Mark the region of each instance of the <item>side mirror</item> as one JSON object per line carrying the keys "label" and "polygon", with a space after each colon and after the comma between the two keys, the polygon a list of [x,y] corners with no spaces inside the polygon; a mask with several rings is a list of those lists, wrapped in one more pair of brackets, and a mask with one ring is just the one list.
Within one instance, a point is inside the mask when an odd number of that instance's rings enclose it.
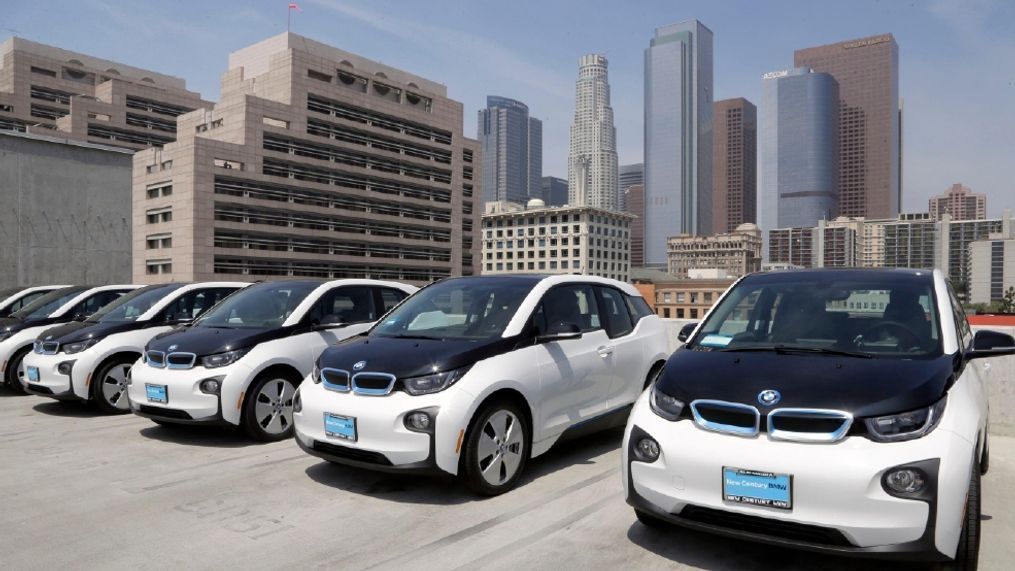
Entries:
{"label": "side mirror", "polygon": [[537,342],[543,343],[547,342],[569,340],[574,339],[578,339],[582,337],[582,333],[580,329],[576,324],[563,322],[559,322],[549,326],[547,332],[537,337]]}
{"label": "side mirror", "polygon": [[311,326],[313,330],[322,330],[340,327],[347,325],[339,314],[330,314],[323,317],[318,321],[312,322]]}
{"label": "side mirror", "polygon": [[82,322],[86,320],[88,316],[87,314],[83,313],[78,313],[73,316],[72,320],[78,322]]}
{"label": "side mirror", "polygon": [[1009,355],[1015,355],[1015,339],[1011,335],[989,330],[980,330],[975,333],[973,341],[973,350],[966,353],[966,358],[971,359]]}
{"label": "side mirror", "polygon": [[697,322],[693,322],[683,325],[678,333],[677,337],[678,341],[682,342],[686,342],[693,332],[699,323]]}

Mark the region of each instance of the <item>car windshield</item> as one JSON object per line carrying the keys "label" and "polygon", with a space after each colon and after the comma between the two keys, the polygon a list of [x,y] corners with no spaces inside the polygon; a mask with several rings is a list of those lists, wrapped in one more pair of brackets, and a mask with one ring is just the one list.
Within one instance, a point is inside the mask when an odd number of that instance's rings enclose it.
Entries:
{"label": "car windshield", "polygon": [[534,284],[528,280],[476,278],[464,278],[444,281],[421,290],[400,305],[371,331],[370,336],[391,337],[482,340],[500,337]]}
{"label": "car windshield", "polygon": [[172,292],[183,286],[185,284],[169,284],[144,287],[133,291],[119,298],[113,302],[105,306],[89,317],[87,321],[93,323],[100,322],[105,323],[132,322],[137,320],[142,314],[146,312],[156,303]]}
{"label": "car windshield", "polygon": [[941,354],[941,339],[938,312],[930,279],[879,279],[878,274],[817,277],[801,272],[798,277],[789,275],[749,277],[735,286],[712,312],[687,348],[696,350],[753,351],[804,351],[812,353],[849,354],[865,357],[928,358]]}
{"label": "car windshield", "polygon": [[36,319],[43,318],[55,311],[68,302],[77,295],[89,288],[81,287],[73,287],[71,288],[64,288],[50,292],[40,297],[20,310],[11,314],[10,317],[18,319]]}
{"label": "car windshield", "polygon": [[281,282],[255,285],[235,293],[218,304],[196,322],[196,327],[246,328],[267,328],[280,327],[296,308],[321,283],[305,282],[293,283]]}

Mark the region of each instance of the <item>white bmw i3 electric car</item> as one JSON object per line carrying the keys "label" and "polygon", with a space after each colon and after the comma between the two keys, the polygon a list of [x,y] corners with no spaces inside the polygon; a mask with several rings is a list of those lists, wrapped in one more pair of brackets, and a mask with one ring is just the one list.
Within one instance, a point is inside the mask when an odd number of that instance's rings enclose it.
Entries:
{"label": "white bmw i3 electric car", "polygon": [[138,288],[138,285],[110,285],[106,286],[73,286],[54,290],[40,297],[22,309],[5,318],[0,318],[0,360],[5,381],[8,387],[19,393],[25,392],[25,378],[24,357],[32,351],[35,338],[44,330],[57,324],[84,319],[126,293]]}
{"label": "white bmw i3 electric car", "polygon": [[404,284],[377,280],[347,279],[332,281],[280,281],[255,284],[223,300],[188,327],[156,336],[146,345],[143,360],[133,365],[127,387],[132,412],[160,423],[239,425],[254,439],[270,442],[292,436],[293,395],[302,380],[311,372],[315,358],[329,345],[367,330],[374,321],[418,288]]}
{"label": "white bmw i3 electric car", "polygon": [[959,569],[975,569],[980,535],[980,477],[988,468],[988,397],[977,359],[1015,353],[1015,338],[989,330],[972,333],[953,290],[939,271],[893,270],[804,270],[748,275],[727,291],[682,347],[671,356],[658,380],[638,401],[627,425],[623,450],[623,471],[626,496],[641,522],[654,526],[667,522],[743,539],[843,555],[934,561]]}
{"label": "white bmw i3 electric car", "polygon": [[93,402],[101,411],[109,413],[128,413],[127,383],[128,371],[140,357],[147,342],[156,335],[187,323],[228,295],[249,284],[241,282],[207,282],[193,284],[177,283],[154,285],[139,288],[109,304],[83,321],[75,321],[44,330],[34,343],[34,351],[24,358],[27,392],[60,400]]}
{"label": "white bmw i3 electric car", "polygon": [[50,285],[48,286],[16,287],[0,291],[0,318],[9,316],[13,313],[25,307],[43,295],[55,290],[70,287],[69,285]]}
{"label": "white bmw i3 electric car", "polygon": [[542,454],[565,435],[623,425],[634,401],[661,367],[668,354],[665,327],[633,286],[612,280],[586,276],[489,276],[446,279],[424,288],[383,318],[369,333],[325,350],[318,360],[311,381],[302,383],[297,395],[295,418],[297,443],[308,453],[336,463],[379,470],[438,472],[461,476],[475,492],[488,495],[503,493],[516,485],[528,459]]}

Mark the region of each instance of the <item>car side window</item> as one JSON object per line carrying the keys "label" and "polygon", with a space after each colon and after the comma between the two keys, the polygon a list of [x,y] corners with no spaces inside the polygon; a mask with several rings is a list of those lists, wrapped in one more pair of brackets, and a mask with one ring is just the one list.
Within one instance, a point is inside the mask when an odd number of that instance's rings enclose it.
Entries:
{"label": "car side window", "polygon": [[637,323],[642,318],[649,315],[653,315],[653,312],[646,301],[640,296],[636,296],[624,295],[633,323]]}
{"label": "car side window", "polygon": [[308,314],[310,323],[326,323],[343,324],[362,323],[374,321],[379,318],[374,303],[372,288],[365,286],[348,286],[339,288],[327,293],[313,306]]}
{"label": "car side window", "polygon": [[962,350],[967,349],[971,346],[973,336],[965,313],[952,287],[948,285],[948,292],[957,331],[957,339]]}
{"label": "car side window", "polygon": [[7,309],[8,313],[20,310],[40,297],[48,292],[42,291],[39,292],[36,292],[26,295],[12,303]]}
{"label": "car side window", "polygon": [[161,320],[166,321],[193,320],[235,290],[227,288],[213,288],[190,291],[175,300],[161,311]]}
{"label": "car side window", "polygon": [[383,306],[381,313],[386,313],[403,300],[408,295],[404,292],[390,288],[381,288],[379,289]]}
{"label": "car side window", "polygon": [[592,287],[587,285],[565,285],[553,288],[544,295],[541,305],[547,328],[559,323],[575,324],[583,333],[602,328],[597,301]]}
{"label": "car side window", "polygon": [[104,306],[119,298],[126,292],[120,291],[106,291],[99,292],[79,302],[75,308],[70,313],[70,315],[90,315],[94,313]]}
{"label": "car side window", "polygon": [[607,287],[597,287],[600,297],[600,314],[605,330],[610,338],[615,338],[627,335],[633,331],[634,326],[622,293],[615,289]]}

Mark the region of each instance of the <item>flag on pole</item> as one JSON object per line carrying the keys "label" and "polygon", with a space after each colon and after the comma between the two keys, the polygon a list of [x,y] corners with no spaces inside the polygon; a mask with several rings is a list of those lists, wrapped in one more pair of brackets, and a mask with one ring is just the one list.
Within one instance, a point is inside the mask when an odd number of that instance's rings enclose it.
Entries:
{"label": "flag on pole", "polygon": [[302,10],[296,2],[288,2],[288,8],[287,12],[288,16],[287,23],[287,31],[291,30],[292,13],[294,9],[301,14]]}
{"label": "flag on pole", "polygon": [[302,12],[302,10],[298,5],[296,2],[292,2],[288,3],[288,5],[289,11],[294,9],[298,11],[298,12]]}

